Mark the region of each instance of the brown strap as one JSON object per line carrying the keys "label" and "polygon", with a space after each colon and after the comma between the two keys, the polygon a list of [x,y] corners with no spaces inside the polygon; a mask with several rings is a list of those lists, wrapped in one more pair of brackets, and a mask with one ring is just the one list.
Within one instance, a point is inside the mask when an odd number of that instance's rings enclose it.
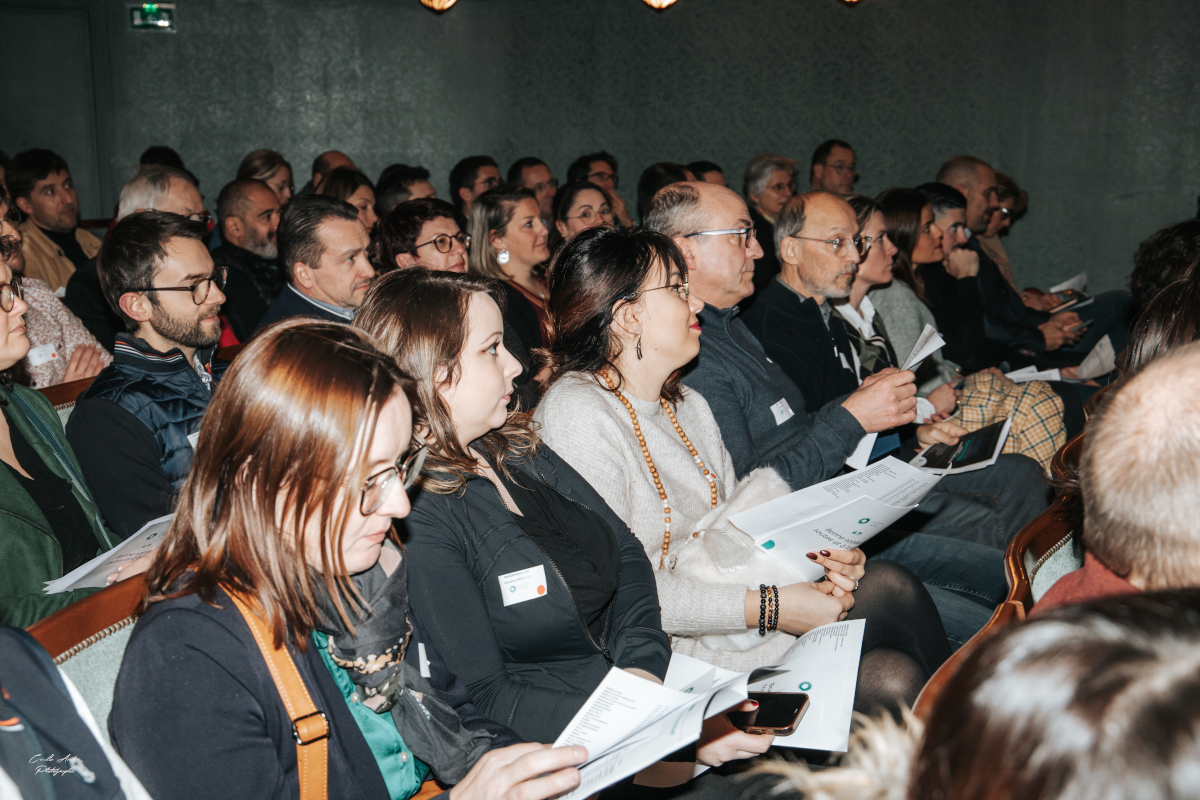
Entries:
{"label": "brown strap", "polygon": [[328,792],[328,748],[329,726],[325,715],[316,708],[291,656],[285,647],[275,648],[271,632],[262,616],[260,607],[257,601],[235,593],[224,587],[245,619],[266,662],[293,726],[293,736],[296,740],[300,795],[300,800],[326,800]]}

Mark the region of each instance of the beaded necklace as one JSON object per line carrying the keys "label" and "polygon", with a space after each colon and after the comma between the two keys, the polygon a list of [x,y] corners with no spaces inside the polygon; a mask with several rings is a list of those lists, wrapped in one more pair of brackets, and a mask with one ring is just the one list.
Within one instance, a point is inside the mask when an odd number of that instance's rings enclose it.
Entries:
{"label": "beaded necklace", "polygon": [[[626,409],[631,419],[635,433],[663,505],[665,529],[659,568],[664,569],[665,558],[669,550],[671,534],[671,513],[666,492],[647,446],[636,412],[631,403],[620,391],[606,372],[601,372],[602,376],[610,389]],[[711,496],[711,508],[718,506],[718,489],[715,474],[707,468],[680,425],[669,403],[660,397],[658,401],[667,414],[675,430],[687,448],[701,473],[709,481]]]}

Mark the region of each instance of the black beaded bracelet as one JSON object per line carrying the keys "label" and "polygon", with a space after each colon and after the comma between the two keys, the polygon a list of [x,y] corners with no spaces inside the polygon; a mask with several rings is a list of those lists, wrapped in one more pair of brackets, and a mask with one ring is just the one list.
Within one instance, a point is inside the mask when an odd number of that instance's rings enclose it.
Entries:
{"label": "black beaded bracelet", "polygon": [[777,586],[773,585],[770,587],[773,597],[773,608],[771,618],[768,625],[768,630],[772,632],[776,631],[779,617],[779,591]]}
{"label": "black beaded bracelet", "polygon": [[767,615],[766,609],[767,601],[767,586],[764,584],[760,584],[760,607],[759,630],[760,636],[765,636],[766,631]]}

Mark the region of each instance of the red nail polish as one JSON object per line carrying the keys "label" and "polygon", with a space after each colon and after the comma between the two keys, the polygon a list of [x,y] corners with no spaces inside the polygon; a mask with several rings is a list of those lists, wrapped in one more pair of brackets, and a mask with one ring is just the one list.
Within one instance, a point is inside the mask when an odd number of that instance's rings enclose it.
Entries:
{"label": "red nail polish", "polygon": [[807,558],[814,561],[818,558],[817,557],[815,553],[810,552],[806,554]]}
{"label": "red nail polish", "polygon": [[826,550],[821,550],[820,552],[822,556],[826,557],[830,557],[831,555],[830,551]]}
{"label": "red nail polish", "polygon": [[756,701],[750,701],[752,704],[754,708],[758,708],[760,704]]}

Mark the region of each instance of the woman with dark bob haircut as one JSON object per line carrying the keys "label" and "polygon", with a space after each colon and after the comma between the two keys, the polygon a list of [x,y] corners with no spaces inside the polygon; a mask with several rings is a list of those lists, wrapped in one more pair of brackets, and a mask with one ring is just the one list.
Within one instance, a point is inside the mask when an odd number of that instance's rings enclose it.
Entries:
{"label": "woman with dark bob haircut", "polygon": [[[577,786],[584,749],[552,750],[537,744],[516,744],[513,732],[480,716],[408,607],[406,586],[410,571],[392,524],[410,511],[406,489],[419,472],[424,447],[412,444],[412,409],[420,407],[413,382],[366,335],[340,324],[292,319],[267,328],[238,356],[213,396],[174,520],[147,575],[146,609],[133,630],[117,680],[109,724],[113,743],[155,798],[298,798],[303,790],[344,798],[410,798],[431,772],[459,800],[540,800]],[[274,676],[290,673],[295,681],[286,702]]]}
{"label": "woman with dark bob haircut", "polygon": [[470,240],[461,229],[458,211],[448,202],[434,198],[422,198],[398,203],[380,224],[379,235],[381,251],[381,259],[384,271],[417,265],[436,270],[462,273],[467,271],[467,254]]}
{"label": "woman with dark bob haircut", "polygon": [[[774,663],[800,634],[820,625],[848,618],[867,618],[856,704],[861,711],[913,702],[929,676],[950,654],[936,606],[921,583],[902,566],[875,560],[867,571],[863,551],[828,550],[807,555],[827,571],[824,583],[796,582],[778,587],[778,629],[792,636],[754,636],[763,633],[761,590],[717,583],[675,573],[675,557],[701,519],[738,489],[738,481],[718,425],[704,397],[680,384],[681,369],[698,355],[701,330],[696,315],[703,303],[689,293],[687,263],[671,239],[651,231],[597,229],[581,233],[558,254],[549,273],[552,325],[550,386],[535,414],[543,438],[590,483],[637,536],[654,569],[664,624],[676,650],[732,670],[747,670]],[[736,649],[714,649],[704,637],[738,634],[754,643]]]}
{"label": "woman with dark bob haircut", "polygon": [[[373,335],[409,374],[419,376],[416,393],[421,411],[415,423],[430,452],[407,523],[407,553],[412,560],[411,601],[452,670],[462,678],[480,711],[532,741],[553,742],[614,665],[658,683],[665,674],[672,651],[660,624],[654,576],[640,543],[594,489],[551,449],[541,444],[527,415],[509,412],[506,407],[519,366],[504,347],[500,286],[493,280],[413,268],[389,273],[372,286],[353,324]],[[734,731],[724,714],[711,718],[695,758],[712,765],[765,752],[772,738]],[[529,578],[514,598],[522,574]]]}

